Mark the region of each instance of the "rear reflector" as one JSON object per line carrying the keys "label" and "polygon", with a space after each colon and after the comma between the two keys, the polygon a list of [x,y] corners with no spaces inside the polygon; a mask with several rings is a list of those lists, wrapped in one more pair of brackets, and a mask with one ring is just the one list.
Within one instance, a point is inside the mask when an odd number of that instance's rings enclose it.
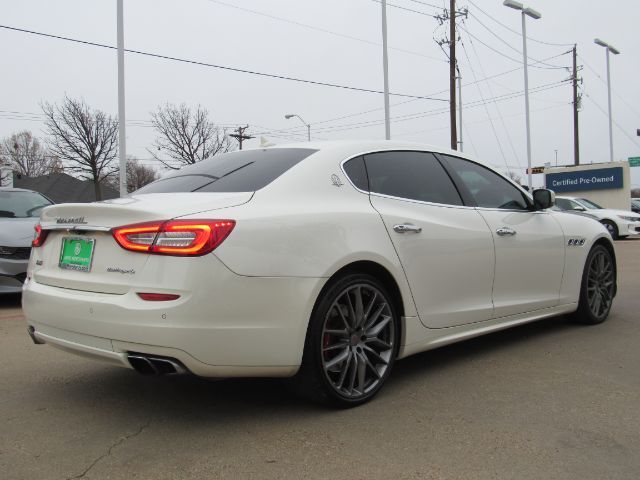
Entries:
{"label": "rear reflector", "polygon": [[136,293],[140,298],[147,301],[168,301],[177,300],[181,295],[173,294],[149,293]]}
{"label": "rear reflector", "polygon": [[197,256],[209,253],[222,243],[235,226],[235,220],[169,220],[128,225],[112,229],[112,233],[117,243],[123,248],[127,250],[156,254],[179,256]]}

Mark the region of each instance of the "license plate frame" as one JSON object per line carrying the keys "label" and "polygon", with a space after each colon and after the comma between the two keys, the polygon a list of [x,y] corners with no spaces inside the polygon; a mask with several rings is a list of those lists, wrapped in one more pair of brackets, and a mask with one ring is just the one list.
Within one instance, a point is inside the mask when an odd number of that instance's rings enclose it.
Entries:
{"label": "license plate frame", "polygon": [[95,248],[95,239],[88,237],[76,237],[62,237],[59,261],[58,266],[63,269],[89,273],[91,270]]}

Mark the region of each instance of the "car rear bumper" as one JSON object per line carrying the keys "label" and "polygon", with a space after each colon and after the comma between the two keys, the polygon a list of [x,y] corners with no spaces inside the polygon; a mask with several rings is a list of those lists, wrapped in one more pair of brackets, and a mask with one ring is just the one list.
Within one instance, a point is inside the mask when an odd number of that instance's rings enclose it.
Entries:
{"label": "car rear bumper", "polygon": [[140,299],[134,290],[122,295],[79,291],[41,284],[27,279],[23,293],[23,308],[28,325],[32,327],[35,339],[70,352],[130,368],[127,353],[132,352],[175,358],[195,375],[215,377],[242,376],[292,376],[300,365],[308,321],[317,295],[325,279],[277,277],[244,277],[232,273],[215,259],[216,281],[184,294],[176,301],[150,302]]}

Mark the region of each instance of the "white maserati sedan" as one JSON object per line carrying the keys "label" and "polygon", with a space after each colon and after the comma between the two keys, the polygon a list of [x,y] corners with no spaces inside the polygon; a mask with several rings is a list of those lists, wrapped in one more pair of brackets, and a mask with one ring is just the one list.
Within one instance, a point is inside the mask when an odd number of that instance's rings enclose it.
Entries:
{"label": "white maserati sedan", "polygon": [[605,227],[591,219],[548,210],[554,203],[553,191],[537,189],[532,196],[504,176],[458,152],[422,145],[387,141],[311,143],[227,153],[181,169],[121,199],[89,204],[69,204],[46,207],[38,224],[23,294],[23,307],[33,341],[130,368],[145,374],[190,373],[205,377],[288,376],[287,385],[310,399],[344,407],[369,401],[385,383],[397,359],[454,342],[552,316],[567,314],[588,325],[606,320],[616,293],[616,264],[613,243]]}

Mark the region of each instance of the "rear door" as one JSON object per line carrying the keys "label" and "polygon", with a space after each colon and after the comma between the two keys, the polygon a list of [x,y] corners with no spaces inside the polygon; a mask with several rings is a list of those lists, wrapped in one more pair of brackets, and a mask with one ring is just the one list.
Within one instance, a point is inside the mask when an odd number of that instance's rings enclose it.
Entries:
{"label": "rear door", "polygon": [[494,317],[501,317],[528,312],[557,305],[564,269],[564,234],[560,226],[551,213],[544,211],[533,211],[525,195],[515,186],[504,178],[487,168],[474,162],[456,157],[440,155],[462,184],[463,195],[471,195],[477,206],[478,211],[490,228],[495,244],[495,273],[493,293]]}
{"label": "rear door", "polygon": [[[409,282],[421,321],[426,327],[437,328],[448,327],[491,319],[493,307],[491,297],[494,258],[493,241],[487,225],[475,209],[463,206],[461,198],[449,176],[432,153],[399,151],[374,153],[363,156],[369,182],[370,199],[373,206],[380,214],[400,259]],[[351,161],[361,162],[362,158]]]}

